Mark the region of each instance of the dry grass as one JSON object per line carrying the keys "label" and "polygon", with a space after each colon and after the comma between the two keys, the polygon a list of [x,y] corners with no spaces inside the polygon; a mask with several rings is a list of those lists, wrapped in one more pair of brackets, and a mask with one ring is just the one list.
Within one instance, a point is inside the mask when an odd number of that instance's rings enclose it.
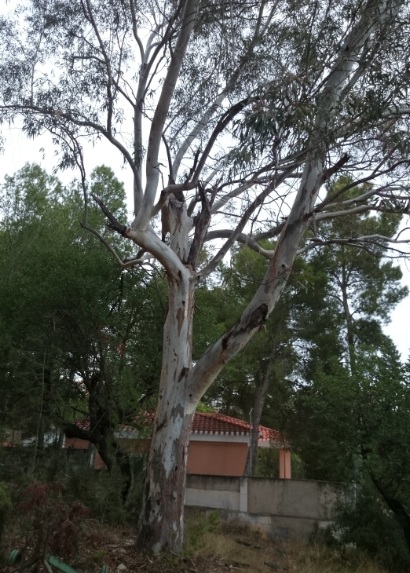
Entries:
{"label": "dry grass", "polygon": [[[194,528],[200,536],[200,546],[191,552],[192,557],[215,555],[230,568],[239,572],[260,573],[272,573],[272,571],[293,573],[386,573],[386,571],[373,562],[366,556],[354,550],[338,551],[330,549],[323,545],[302,543],[290,540],[271,539],[264,533],[241,523],[223,522],[218,525],[212,524],[206,532],[206,518],[196,515],[193,519]],[[188,527],[188,536],[192,531],[192,521]]]}
{"label": "dry grass", "polygon": [[[180,557],[172,554],[162,555],[155,558],[135,550],[135,531],[127,527],[111,527],[87,519],[82,525],[82,538],[77,557],[69,562],[76,569],[85,573],[100,573],[102,565],[106,565],[112,573],[118,571],[120,566],[125,566],[128,573],[140,572],[149,573],[224,573],[228,571],[243,573],[387,573],[356,551],[333,551],[322,545],[313,545],[278,539],[273,539],[264,533],[239,522],[227,522],[220,520],[216,513],[206,515],[202,512],[196,512],[188,516],[186,534],[187,543],[184,555]],[[5,557],[11,549],[22,548],[22,536],[18,528],[8,528],[5,538]],[[0,555],[0,572],[17,573],[18,566],[2,568]]]}
{"label": "dry grass", "polygon": [[289,544],[289,549],[292,553],[295,569],[299,573],[386,573],[385,569],[380,568],[377,564],[372,561],[365,555],[355,550],[341,551],[332,550],[325,546],[317,544],[304,545],[294,542]]}

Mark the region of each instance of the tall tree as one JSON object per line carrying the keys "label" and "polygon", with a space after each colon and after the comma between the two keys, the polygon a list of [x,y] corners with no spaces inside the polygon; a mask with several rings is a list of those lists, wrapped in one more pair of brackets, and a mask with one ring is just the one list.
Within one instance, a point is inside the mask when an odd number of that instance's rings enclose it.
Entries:
{"label": "tall tree", "polygon": [[[117,460],[126,474],[127,460],[113,438],[118,422],[127,423],[134,419],[141,395],[157,388],[159,361],[147,355],[145,345],[148,337],[152,345],[160,345],[160,329],[151,328],[162,314],[158,298],[153,292],[153,280],[142,279],[136,271],[124,273],[113,265],[107,252],[100,248],[90,235],[81,230],[82,205],[76,184],[65,189],[56,177],[50,177],[37,166],[28,165],[15,175],[7,178],[1,189],[0,250],[1,279],[0,284],[0,346],[2,365],[0,392],[2,407],[2,425],[36,433],[37,448],[42,448],[44,432],[52,426],[65,430],[70,437],[85,438],[94,443],[110,471]],[[92,176],[92,185],[103,195],[110,189],[110,198],[120,209],[124,209],[124,189],[108,168],[96,168]],[[95,227],[104,233],[104,218],[95,207],[88,213]],[[79,418],[88,418],[88,427],[80,427],[73,422]],[[28,234],[32,241],[25,241]]]}
{"label": "tall tree", "polygon": [[[129,226],[96,197],[113,230],[137,247],[131,260],[107,244],[122,266],[138,265],[155,258],[166,270],[168,282],[168,311],[164,326],[161,377],[138,540],[155,551],[181,548],[187,442],[196,405],[223,367],[260,331],[279,299],[307,231],[315,246],[321,243],[320,222],[354,211],[407,212],[408,191],[404,183],[408,173],[408,6],[404,0],[368,0],[364,2],[289,2],[236,0],[228,3],[181,0],[175,1],[27,0],[24,8],[1,19],[0,112],[4,122],[22,115],[25,132],[33,137],[47,129],[61,146],[60,166],[79,165],[88,205],[82,138],[106,138],[121,155],[134,177],[134,219]],[[192,328],[195,287],[213,272],[234,243],[242,240],[270,259],[267,271],[240,318],[193,363],[192,358]],[[341,169],[355,177],[333,197],[321,197],[321,186]],[[372,234],[360,237],[350,234],[337,240],[358,244],[389,240]],[[347,191],[362,180],[374,181],[373,188],[352,199]],[[275,249],[269,252],[258,245],[258,239],[277,237]],[[203,244],[217,240],[207,259],[201,258]],[[213,224],[227,214],[224,225]],[[161,213],[162,230],[155,231]]]}
{"label": "tall tree", "polygon": [[[311,323],[305,318],[298,332],[305,337],[306,359],[301,372],[303,383],[295,397],[294,444],[298,446],[309,477],[339,481],[354,481],[359,488],[366,479],[372,481],[390,510],[394,512],[410,548],[410,519],[405,507],[409,499],[409,492],[403,484],[407,464],[406,445],[408,438],[408,390],[405,372],[397,351],[390,339],[383,334],[382,323],[388,321],[392,309],[408,293],[407,288],[400,285],[401,269],[386,258],[386,249],[381,243],[370,246],[364,251],[359,251],[346,244],[329,244],[316,254],[311,254],[309,263],[315,274],[325,279],[319,291],[314,283],[309,284],[311,292],[299,294],[305,298],[305,314],[310,317],[312,302],[319,299],[323,308],[315,308],[315,321]],[[360,233],[374,232],[387,236],[396,233],[400,220],[392,218],[387,221],[383,213],[374,220],[367,214],[357,214],[349,218],[326,223],[327,233],[332,237],[335,227],[352,226]]]}
{"label": "tall tree", "polygon": [[[316,280],[307,281],[297,294],[300,316],[295,325],[297,334],[303,342],[302,347],[304,351],[299,374],[303,385],[301,396],[323,382],[318,394],[322,395],[327,379],[330,391],[333,386],[339,388],[342,395],[354,382],[347,382],[350,376],[354,380],[360,379],[356,364],[358,357],[373,350],[375,354],[386,346],[387,342],[382,330],[396,304],[407,295],[408,289],[400,284],[402,274],[399,267],[386,258],[387,252],[386,245],[377,242],[364,249],[356,249],[342,241],[333,243],[331,239],[335,234],[339,235],[353,228],[362,236],[371,231],[380,236],[394,236],[400,223],[399,217],[386,218],[385,214],[374,216],[359,213],[346,218],[326,222],[322,230],[325,243],[330,237],[330,242],[316,252],[310,252],[308,268]],[[336,194],[340,185],[344,185],[350,181],[341,179],[328,192]],[[366,187],[352,192],[365,193]],[[312,445],[321,443],[321,440],[312,440]],[[308,444],[304,451],[309,450]]]}
{"label": "tall tree", "polygon": [[299,449],[308,476],[317,479],[326,479],[337,482],[352,482],[356,499],[360,499],[361,492],[369,493],[369,483],[373,485],[373,497],[377,499],[373,511],[384,513],[389,509],[396,519],[401,529],[410,552],[410,516],[407,510],[410,499],[410,491],[407,478],[409,467],[408,445],[410,434],[410,396],[407,376],[397,351],[389,338],[379,339],[376,346],[367,345],[355,351],[355,374],[350,373],[348,366],[335,362],[333,372],[317,371],[314,383],[302,389],[295,398],[295,414],[304,430],[296,433],[294,444]]}

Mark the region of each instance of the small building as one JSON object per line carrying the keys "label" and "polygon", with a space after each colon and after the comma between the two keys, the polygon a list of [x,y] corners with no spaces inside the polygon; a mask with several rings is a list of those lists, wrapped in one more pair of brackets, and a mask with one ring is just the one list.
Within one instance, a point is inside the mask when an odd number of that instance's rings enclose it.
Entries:
{"label": "small building", "polygon": [[[237,477],[244,475],[249,449],[251,430],[251,425],[245,421],[219,413],[201,413],[197,412],[194,416],[193,424],[188,453],[187,474],[213,475]],[[279,455],[279,478],[284,479],[291,479],[291,455],[289,445],[283,435],[279,431],[259,425],[259,434],[258,447],[278,449]]]}
{"label": "small building", "polygon": [[[188,451],[187,468],[187,474],[240,477],[244,475],[251,437],[251,425],[245,421],[220,413],[206,413],[196,412],[194,415]],[[279,454],[279,479],[291,479],[291,454],[289,444],[279,431],[259,425],[259,434],[258,447],[277,449]],[[146,451],[149,446],[149,441],[146,437],[142,437],[138,429],[128,425],[122,425],[114,434],[119,445],[126,451],[137,454]],[[65,448],[81,450],[88,450],[94,469],[103,469],[105,465],[98,454],[88,441],[74,438],[66,438],[64,444]],[[81,427],[87,429],[88,422],[81,420],[76,423]],[[153,416],[146,416],[151,422]]]}

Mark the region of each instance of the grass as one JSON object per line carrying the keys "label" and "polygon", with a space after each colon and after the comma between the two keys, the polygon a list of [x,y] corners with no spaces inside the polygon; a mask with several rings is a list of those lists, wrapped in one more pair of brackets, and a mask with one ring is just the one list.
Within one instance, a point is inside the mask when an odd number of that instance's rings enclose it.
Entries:
{"label": "grass", "polygon": [[188,516],[186,532],[186,553],[194,557],[217,556],[222,562],[228,564],[233,570],[254,573],[290,572],[301,573],[387,573],[385,569],[381,568],[365,555],[353,549],[335,550],[318,543],[304,543],[291,540],[275,539],[270,538],[266,533],[239,522],[217,522],[213,514],[206,515],[200,512]]}
{"label": "grass", "polygon": [[[337,551],[319,543],[309,544],[284,539],[272,538],[264,532],[251,527],[241,522],[223,521],[216,512],[208,513],[196,510],[188,512],[186,523],[184,555],[179,556],[168,553],[157,557],[137,551],[135,547],[135,530],[125,526],[109,526],[87,518],[82,524],[82,536],[77,556],[69,560],[69,564],[85,573],[100,573],[102,565],[108,566],[110,571],[115,573],[122,563],[129,572],[144,571],[144,573],[225,573],[229,571],[239,573],[388,573],[364,555],[352,549]],[[13,528],[8,526],[5,538],[3,561],[11,549],[24,548],[21,524],[18,520]],[[0,571],[2,571],[2,560],[0,554]],[[15,573],[17,569],[7,569]]]}

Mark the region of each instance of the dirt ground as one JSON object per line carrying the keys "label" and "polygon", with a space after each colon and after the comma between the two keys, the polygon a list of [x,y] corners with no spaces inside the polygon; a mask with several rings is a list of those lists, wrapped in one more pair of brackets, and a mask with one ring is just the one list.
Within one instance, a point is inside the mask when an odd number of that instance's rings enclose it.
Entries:
{"label": "dirt ground", "polygon": [[[67,548],[70,556],[57,555],[72,568],[71,573],[102,573],[226,573],[230,571],[240,573],[365,573],[387,573],[368,559],[361,560],[354,552],[350,555],[326,548],[322,545],[299,543],[291,540],[271,538],[261,532],[237,522],[225,522],[215,515],[197,514],[187,520],[185,534],[186,544],[182,555],[167,554],[156,557],[136,550],[135,531],[129,527],[103,525],[95,520],[84,518],[79,529],[72,533],[70,539],[77,539],[76,545]],[[21,523],[18,528],[8,528],[3,539],[3,553],[0,557],[0,573],[19,573],[29,569],[22,569],[22,564],[33,555],[35,545],[26,540],[39,538],[27,531],[24,535]],[[13,549],[22,549],[26,547],[21,561],[10,564],[7,559]],[[62,573],[56,569],[48,570],[41,563],[29,570],[37,573]]]}
{"label": "dirt ground", "polygon": [[201,534],[201,538],[194,543],[194,547],[189,548],[189,543],[184,555],[180,556],[169,554],[157,557],[140,553],[135,550],[135,540],[129,529],[114,529],[110,532],[104,531],[105,543],[101,539],[94,545],[82,546],[77,567],[87,573],[101,572],[102,565],[107,565],[112,573],[132,573],[136,572],[155,573],[227,573],[227,571],[246,571],[254,573],[263,573],[275,571],[282,572],[294,570],[289,561],[286,550],[286,545],[282,542],[274,542],[249,529],[238,526],[237,530],[231,525],[229,531],[224,531],[223,526],[216,531],[206,531]]}
{"label": "dirt ground", "polygon": [[[91,520],[85,524],[84,531],[75,556],[63,560],[78,573],[151,573],[226,573],[230,571],[259,573],[295,571],[289,562],[285,545],[279,542],[274,542],[242,526],[231,525],[227,526],[219,525],[213,532],[207,523],[194,526],[192,541],[188,543],[182,556],[168,554],[157,557],[139,552],[135,549],[135,536],[132,528],[103,526]],[[19,549],[19,541],[15,535],[7,535],[7,548],[3,555],[4,562],[12,549]],[[17,562],[11,565],[6,563],[0,570],[3,573],[16,573],[21,571],[21,563]],[[43,567],[39,567],[38,572],[48,573]]]}

